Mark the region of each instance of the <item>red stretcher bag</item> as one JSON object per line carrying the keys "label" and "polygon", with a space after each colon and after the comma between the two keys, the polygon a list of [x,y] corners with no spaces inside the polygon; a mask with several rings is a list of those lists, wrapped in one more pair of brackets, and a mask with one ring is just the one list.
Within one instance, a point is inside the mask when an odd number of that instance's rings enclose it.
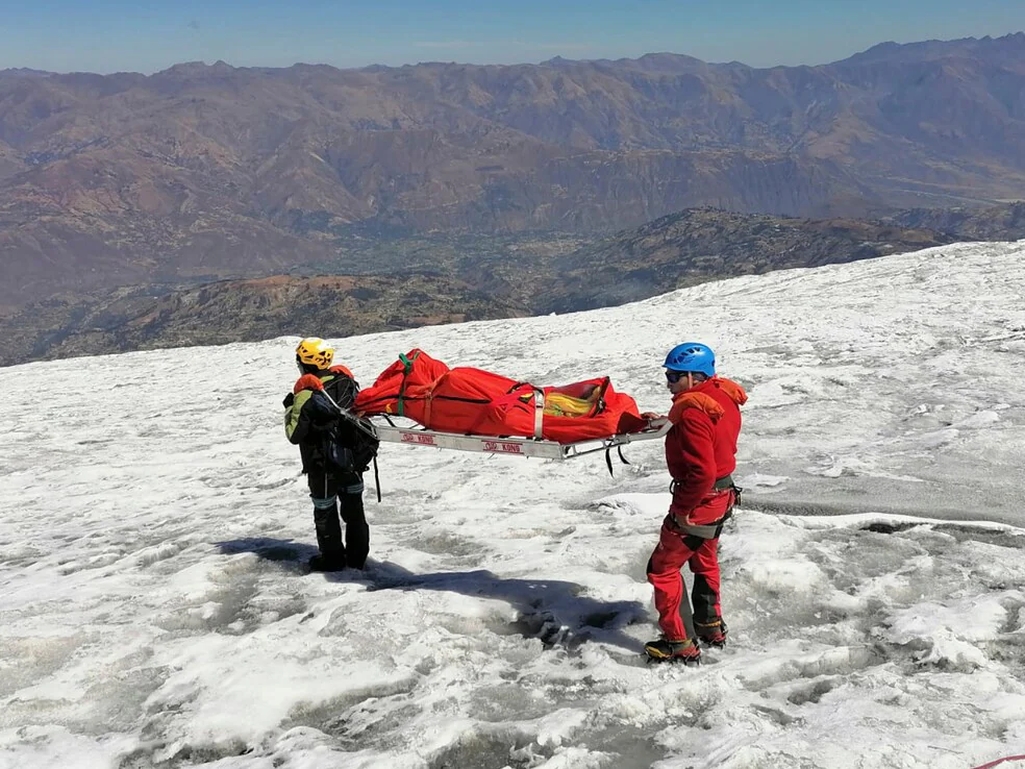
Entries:
{"label": "red stretcher bag", "polygon": [[641,430],[646,426],[632,397],[615,391],[608,377],[595,378],[557,387],[539,387],[483,370],[469,367],[451,368],[418,349],[413,349],[382,372],[373,385],[361,391],[356,399],[355,410],[366,415],[383,414],[407,417],[431,430],[470,435],[535,437],[562,443],[570,443]]}

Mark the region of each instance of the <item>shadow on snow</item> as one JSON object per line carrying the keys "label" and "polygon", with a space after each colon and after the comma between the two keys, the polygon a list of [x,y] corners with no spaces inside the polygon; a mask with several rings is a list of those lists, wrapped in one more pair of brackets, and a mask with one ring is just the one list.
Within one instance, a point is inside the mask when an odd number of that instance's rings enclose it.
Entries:
{"label": "shadow on snow", "polygon": [[[439,572],[418,574],[392,562],[379,562],[369,558],[365,572],[351,569],[322,574],[330,582],[366,583],[368,592],[392,590],[449,592],[481,598],[503,600],[518,611],[516,621],[492,629],[497,633],[519,634],[527,638],[538,638],[548,647],[560,646],[575,651],[584,641],[593,640],[619,647],[633,653],[641,652],[641,644],[622,630],[625,626],[648,621],[647,608],[638,601],[605,601],[589,597],[585,586],[572,582],[539,578],[504,578],[484,569],[462,572]],[[221,553],[231,555],[248,552],[297,572],[306,572],[305,560],[318,552],[313,546],[288,540],[261,537],[232,540],[215,543]]]}

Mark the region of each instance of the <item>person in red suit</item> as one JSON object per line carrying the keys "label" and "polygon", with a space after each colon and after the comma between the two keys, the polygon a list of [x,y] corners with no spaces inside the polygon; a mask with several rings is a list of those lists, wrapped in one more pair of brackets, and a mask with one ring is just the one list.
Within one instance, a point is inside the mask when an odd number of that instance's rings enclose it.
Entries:
{"label": "person in red suit", "polygon": [[[665,457],[672,480],[672,502],[661,529],[659,541],[648,562],[647,575],[653,589],[662,637],[644,645],[650,659],[698,664],[701,654],[699,643],[720,647],[725,646],[727,631],[720,607],[720,574],[718,544],[723,525],[732,514],[739,492],[732,479],[742,419],[740,409],[748,397],[740,385],[716,374],[714,351],[702,343],[688,342],[673,348],[663,363],[673,403],[667,419],[673,424],[665,439]],[[693,574],[692,605],[696,639],[688,637],[680,612],[685,586],[680,569],[686,564]]]}

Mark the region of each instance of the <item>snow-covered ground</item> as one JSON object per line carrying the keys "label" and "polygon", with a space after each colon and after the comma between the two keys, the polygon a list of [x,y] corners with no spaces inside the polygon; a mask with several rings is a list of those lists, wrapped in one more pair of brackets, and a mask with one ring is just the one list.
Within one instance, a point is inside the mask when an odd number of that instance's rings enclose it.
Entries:
{"label": "snow-covered ground", "polygon": [[631,445],[611,478],[600,455],[561,463],[384,444],[380,460],[383,501],[366,494],[373,544],[368,573],[303,574],[314,544],[311,510],[295,450],[282,435],[280,402],[294,379],[294,339],[31,364],[0,370],[0,767],[291,769],[475,769],[919,767],[965,769],[1025,749],[1025,385],[1025,243],[961,245],[870,261],[706,284],[629,306],[564,316],[468,324],[338,340],[338,355],[366,385],[399,354],[417,345],[448,364],[477,366],[540,384],[561,384],[604,373],[648,411],[669,405],[660,364],[668,348],[689,338],[707,342],[719,352],[720,370],[750,390],[737,476],[748,502],[723,536],[724,604],[732,644],[695,667],[645,665],[640,644],[657,634],[644,567],[668,503],[668,479],[657,442]]}

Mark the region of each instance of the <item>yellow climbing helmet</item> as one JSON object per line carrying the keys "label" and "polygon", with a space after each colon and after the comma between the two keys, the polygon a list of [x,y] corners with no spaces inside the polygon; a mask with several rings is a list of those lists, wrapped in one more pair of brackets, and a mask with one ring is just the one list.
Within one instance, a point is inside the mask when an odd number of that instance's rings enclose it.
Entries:
{"label": "yellow climbing helmet", "polygon": [[315,337],[302,339],[296,349],[296,355],[297,361],[303,364],[316,366],[320,369],[328,369],[332,362],[334,351],[323,339]]}

